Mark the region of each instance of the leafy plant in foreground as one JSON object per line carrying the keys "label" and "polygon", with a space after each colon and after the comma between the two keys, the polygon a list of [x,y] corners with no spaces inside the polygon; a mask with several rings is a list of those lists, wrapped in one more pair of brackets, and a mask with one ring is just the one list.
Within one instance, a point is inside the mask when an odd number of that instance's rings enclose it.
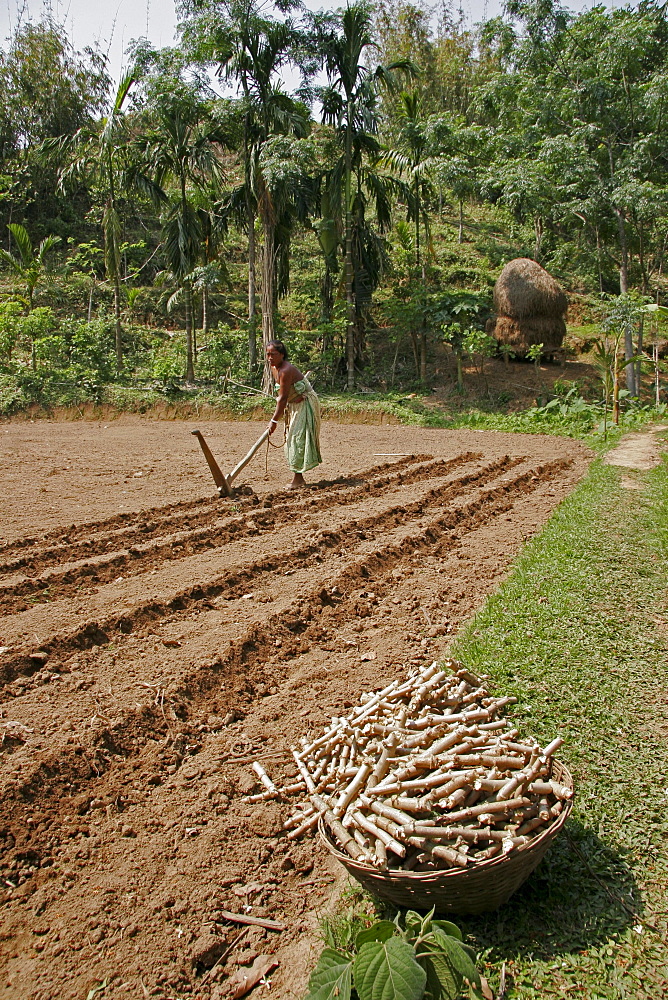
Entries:
{"label": "leafy plant in foreground", "polygon": [[349,934],[338,937],[339,948],[325,947],[309,981],[309,992],[306,1000],[349,1000],[354,995],[360,1000],[443,1000],[455,1000],[466,984],[480,988],[481,981],[474,963],[471,949],[462,943],[462,936],[458,927],[449,921],[435,920],[433,908],[425,917],[409,910],[404,915],[398,914],[394,921],[380,920],[368,928],[357,932],[354,921],[349,924]]}

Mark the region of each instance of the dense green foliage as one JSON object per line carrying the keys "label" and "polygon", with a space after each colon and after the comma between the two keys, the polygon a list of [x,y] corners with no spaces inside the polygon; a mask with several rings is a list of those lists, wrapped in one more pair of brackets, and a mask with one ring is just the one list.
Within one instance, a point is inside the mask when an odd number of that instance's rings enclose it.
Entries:
{"label": "dense green foliage", "polygon": [[[579,319],[592,324],[617,310],[616,349],[609,333],[601,351],[614,354],[615,372],[601,395],[608,402],[621,373],[630,397],[639,396],[638,362],[627,363],[658,339],[657,316],[644,317],[642,303],[664,300],[667,200],[668,13],[657,3],[571,15],[552,0],[511,0],[505,16],[472,29],[444,14],[436,24],[424,6],[404,0],[355,3],[336,13],[310,13],[286,0],[272,9],[253,0],[180,0],[180,45],[158,51],[141,42],[129,50],[130,67],[113,93],[104,59],[96,52],[75,53],[54,20],[20,24],[0,57],[0,82],[7,97],[0,112],[0,365],[13,402],[3,393],[2,412],[15,408],[25,387],[69,382],[82,365],[79,383],[174,386],[178,379],[214,381],[226,376],[258,386],[264,373],[257,340],[285,334],[299,362],[318,373],[320,386],[352,389],[361,383],[382,390],[430,385],[446,343],[461,392],[463,360],[483,366],[495,346],[485,334],[493,283],[502,265],[515,256],[532,256],[580,296]],[[48,324],[30,316],[35,308],[52,310]],[[282,79],[301,79],[291,94]]]}

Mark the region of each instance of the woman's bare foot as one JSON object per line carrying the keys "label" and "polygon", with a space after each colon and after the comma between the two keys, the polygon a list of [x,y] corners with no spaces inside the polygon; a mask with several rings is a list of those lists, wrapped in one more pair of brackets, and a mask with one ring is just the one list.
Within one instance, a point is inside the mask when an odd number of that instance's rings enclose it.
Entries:
{"label": "woman's bare foot", "polygon": [[299,473],[295,473],[294,477],[291,483],[287,485],[286,489],[291,490],[296,490],[304,488],[306,485],[303,475]]}

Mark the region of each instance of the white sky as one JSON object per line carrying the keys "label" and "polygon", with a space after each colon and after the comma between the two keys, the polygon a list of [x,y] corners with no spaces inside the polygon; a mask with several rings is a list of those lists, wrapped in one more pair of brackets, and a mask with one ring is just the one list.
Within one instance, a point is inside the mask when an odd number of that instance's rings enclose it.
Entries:
{"label": "white sky", "polygon": [[[109,69],[111,76],[117,79],[124,64],[124,52],[132,39],[146,37],[157,47],[173,45],[176,20],[173,0],[111,0],[107,3],[96,0],[0,0],[0,45],[17,25],[20,15],[25,19],[39,20],[45,10],[51,10],[56,21],[65,24],[71,44],[79,50],[96,42],[109,56]],[[461,0],[461,7],[472,23],[496,16],[501,12],[502,0]],[[334,9],[343,5],[341,0],[334,0],[330,3],[318,0],[307,0],[308,6],[315,10],[328,7]],[[577,11],[593,5],[595,0],[566,0],[566,6]],[[452,9],[459,9],[459,0],[453,0]]]}

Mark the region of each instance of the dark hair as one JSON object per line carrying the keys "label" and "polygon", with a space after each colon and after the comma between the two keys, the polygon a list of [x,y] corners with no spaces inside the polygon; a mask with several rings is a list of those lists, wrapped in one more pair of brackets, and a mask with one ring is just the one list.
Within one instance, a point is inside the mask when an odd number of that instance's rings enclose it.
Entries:
{"label": "dark hair", "polygon": [[288,352],[285,346],[282,341],[278,340],[271,340],[265,345],[265,349],[271,347],[275,348],[277,351],[283,355],[284,360],[288,360]]}

